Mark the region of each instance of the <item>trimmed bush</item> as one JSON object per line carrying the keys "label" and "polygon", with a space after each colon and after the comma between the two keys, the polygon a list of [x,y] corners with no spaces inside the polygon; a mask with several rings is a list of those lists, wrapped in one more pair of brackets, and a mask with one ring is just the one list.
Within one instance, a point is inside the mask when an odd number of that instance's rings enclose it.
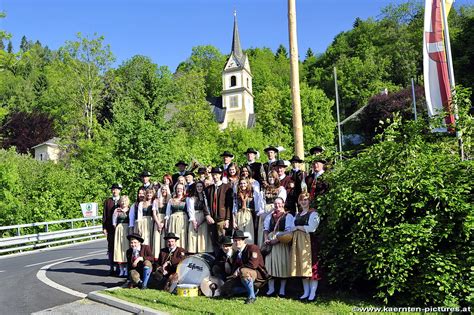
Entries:
{"label": "trimmed bush", "polygon": [[473,196],[473,161],[461,161],[458,155],[454,138],[430,134],[423,123],[408,122],[402,125],[396,116],[395,121],[379,138],[380,142],[374,145],[354,158],[337,164],[329,178],[331,190],[321,199],[319,209],[323,218],[321,229],[323,243],[321,255],[331,285],[368,291],[388,304],[411,305],[434,305],[455,306],[468,304],[473,285],[472,280],[473,257],[472,234],[474,223]]}

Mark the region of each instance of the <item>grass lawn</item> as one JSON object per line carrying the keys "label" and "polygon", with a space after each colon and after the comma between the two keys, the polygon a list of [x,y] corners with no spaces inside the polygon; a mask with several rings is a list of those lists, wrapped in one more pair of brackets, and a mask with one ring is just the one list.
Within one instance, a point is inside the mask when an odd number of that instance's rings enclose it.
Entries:
{"label": "grass lawn", "polygon": [[167,292],[149,289],[145,291],[134,289],[118,289],[110,291],[102,291],[103,293],[131,302],[173,314],[194,314],[198,313],[217,314],[237,314],[242,313],[246,315],[257,314],[303,314],[307,315],[317,313],[348,313],[352,312],[353,307],[368,307],[375,306],[370,302],[342,297],[318,297],[317,302],[313,303],[302,303],[298,301],[290,299],[284,299],[276,297],[270,298],[258,296],[256,303],[248,305],[244,304],[245,297],[238,297],[230,299],[212,299],[202,296],[192,298],[180,297],[171,294]]}

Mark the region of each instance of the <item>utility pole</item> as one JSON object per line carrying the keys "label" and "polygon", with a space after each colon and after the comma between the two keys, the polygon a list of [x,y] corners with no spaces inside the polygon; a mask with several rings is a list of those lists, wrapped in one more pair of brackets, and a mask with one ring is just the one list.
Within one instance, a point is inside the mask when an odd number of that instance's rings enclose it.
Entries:
{"label": "utility pole", "polygon": [[304,159],[304,153],[303,130],[301,108],[299,76],[299,61],[297,40],[296,19],[296,0],[288,0],[288,19],[289,35],[290,57],[291,96],[292,100],[292,110],[294,141],[294,150],[296,155],[302,159]]}

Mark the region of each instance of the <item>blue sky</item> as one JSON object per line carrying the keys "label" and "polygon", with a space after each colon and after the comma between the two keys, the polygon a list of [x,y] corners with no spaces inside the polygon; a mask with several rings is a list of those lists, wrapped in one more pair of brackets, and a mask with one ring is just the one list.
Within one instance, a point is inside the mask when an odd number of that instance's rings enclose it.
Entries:
{"label": "blue sky", "polygon": [[[268,47],[274,51],[281,43],[288,48],[287,0],[0,0],[0,10],[6,12],[7,17],[1,20],[0,28],[11,33],[15,51],[17,50],[22,36],[26,35],[29,40],[37,40],[55,50],[63,45],[66,40],[74,40],[78,32],[91,37],[94,33],[105,36],[105,43],[109,44],[117,60],[115,66],[137,54],[148,56],[159,65],[167,65],[173,72],[179,63],[190,56],[192,47],[199,45],[213,45],[225,54],[229,53],[231,45],[233,21],[233,10],[236,8],[241,41],[243,48]],[[337,34],[350,29],[356,17],[364,19],[379,16],[381,9],[391,3],[398,4],[406,1],[390,0],[297,0],[298,40],[300,56],[304,57],[306,50],[310,47],[316,52],[323,52]],[[468,4],[468,0],[458,0],[455,5]]]}

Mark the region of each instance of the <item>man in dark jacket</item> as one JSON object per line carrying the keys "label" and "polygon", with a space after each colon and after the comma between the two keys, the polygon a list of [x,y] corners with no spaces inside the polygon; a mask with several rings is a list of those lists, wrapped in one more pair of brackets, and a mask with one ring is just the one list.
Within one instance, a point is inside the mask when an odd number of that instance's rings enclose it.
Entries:
{"label": "man in dark jacket", "polygon": [[233,243],[232,238],[228,236],[222,236],[220,239],[220,244],[221,248],[218,251],[212,269],[212,273],[217,277],[225,281],[232,273],[232,261],[233,251],[232,247]]}
{"label": "man in dark jacket", "polygon": [[211,172],[214,182],[214,183],[206,188],[205,193],[210,214],[210,216],[206,217],[207,222],[210,226],[211,230],[211,237],[215,249],[217,249],[219,238],[227,232],[225,231],[231,229],[232,225],[231,218],[232,220],[233,198],[233,190],[231,185],[223,183],[221,179],[222,173],[222,169],[215,167],[217,168],[212,168]]}
{"label": "man in dark jacket", "polygon": [[119,184],[116,183],[111,186],[112,196],[105,201],[104,204],[102,219],[102,226],[104,235],[107,237],[108,249],[108,256],[109,264],[110,268],[109,275],[114,275],[114,263],[113,259],[114,255],[114,244],[115,228],[112,221],[113,214],[115,210],[119,206],[120,193],[123,187]]}
{"label": "man in dark jacket", "polygon": [[153,253],[149,245],[143,244],[144,240],[139,234],[134,233],[127,236],[127,238],[130,242],[130,248],[126,251],[128,273],[129,275],[129,280],[128,287],[131,288],[134,286],[136,286],[143,290],[147,288],[148,281],[150,277],[152,270]]}
{"label": "man in dark jacket", "polygon": [[168,287],[170,285],[169,281],[175,278],[176,271],[179,264],[185,257],[185,249],[176,245],[176,241],[179,240],[179,237],[173,233],[167,233],[164,238],[166,242],[167,247],[160,250],[159,256],[157,262],[157,269],[154,274],[154,278],[159,282],[159,288]]}
{"label": "man in dark jacket", "polygon": [[241,292],[247,292],[247,298],[244,304],[250,304],[256,302],[256,296],[255,289],[259,289],[264,285],[268,278],[268,274],[266,270],[263,257],[258,246],[253,244],[246,244],[245,240],[247,237],[242,230],[236,230],[233,236],[233,240],[237,250],[232,257],[232,274],[229,279],[224,284],[221,289],[221,294],[224,296],[229,296]]}
{"label": "man in dark jacket", "polygon": [[255,149],[251,148],[248,148],[246,152],[244,152],[247,158],[247,162],[242,166],[248,166],[251,168],[252,172],[252,177],[259,182],[261,188],[266,187],[267,183],[266,178],[267,177],[265,171],[264,167],[261,163],[257,162],[256,161],[257,153],[258,153]]}

